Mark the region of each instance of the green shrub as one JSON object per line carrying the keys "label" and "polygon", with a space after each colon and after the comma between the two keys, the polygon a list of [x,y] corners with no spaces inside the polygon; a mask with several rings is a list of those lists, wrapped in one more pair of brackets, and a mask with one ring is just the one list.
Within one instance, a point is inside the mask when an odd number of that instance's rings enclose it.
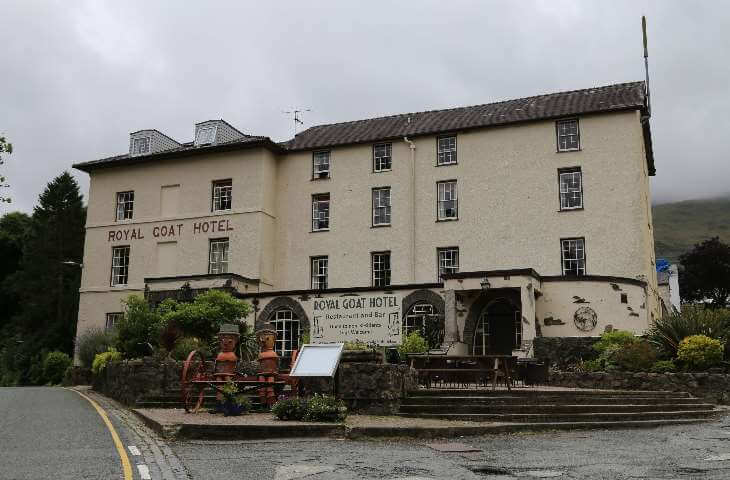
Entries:
{"label": "green shrub", "polygon": [[344,342],[343,350],[353,350],[357,351],[368,350],[372,350],[373,346],[359,340],[350,342],[348,341]]}
{"label": "green shrub", "polygon": [[210,357],[210,351],[208,345],[197,338],[189,337],[183,337],[178,339],[170,353],[172,358],[179,360],[185,360],[191,351],[196,350],[200,351],[203,355],[206,358]]}
{"label": "green shrub", "polygon": [[123,317],[116,326],[117,335],[116,344],[117,349],[127,358],[135,358],[152,355],[153,351],[149,347],[156,347],[159,338],[162,321],[160,314],[152,308],[143,297],[136,295],[131,295],[124,301],[125,307],[125,312]]}
{"label": "green shrub", "polygon": [[213,341],[219,330],[221,324],[230,323],[241,324],[240,319],[245,318],[251,311],[250,305],[246,302],[233,297],[230,293],[224,291],[211,289],[196,296],[191,303],[179,303],[169,302],[160,308],[159,312],[165,323],[173,322],[178,325],[185,335],[195,337],[207,342]]}
{"label": "green shrub", "polygon": [[723,342],[708,337],[704,335],[693,335],[682,340],[679,345],[677,358],[692,370],[703,370],[719,364],[723,359],[724,347]]}
{"label": "green shrub", "polygon": [[593,348],[600,353],[602,353],[608,349],[615,348],[616,345],[622,346],[639,341],[632,332],[619,330],[614,330],[609,332],[605,332],[601,335],[600,340],[593,345]]}
{"label": "green shrub", "polygon": [[79,361],[83,367],[90,368],[96,355],[106,351],[115,344],[115,335],[96,328],[88,330],[79,336],[78,340],[78,349]]}
{"label": "green shrub", "polygon": [[650,370],[653,373],[667,373],[676,372],[676,367],[675,363],[671,360],[661,360],[654,363]]}
{"label": "green shrub", "polygon": [[593,372],[602,371],[604,368],[603,361],[600,359],[594,359],[592,360],[588,360],[581,363],[582,367],[584,371],[589,372]]}
{"label": "green shrub", "polygon": [[70,357],[65,353],[57,351],[53,351],[46,355],[43,361],[43,376],[48,383],[55,384],[60,384],[63,378],[67,368],[71,366],[72,362]]}
{"label": "green shrub", "polygon": [[636,341],[624,345],[617,351],[613,355],[612,359],[615,365],[621,370],[636,372],[637,371],[648,371],[656,361],[656,353],[650,344],[644,341]]}
{"label": "green shrub", "polygon": [[277,401],[272,407],[272,413],[280,420],[303,420],[307,410],[307,401],[302,398],[290,398]]}
{"label": "green shrub", "polygon": [[304,418],[305,421],[316,421],[333,422],[344,421],[347,415],[347,409],[343,401],[339,400],[332,396],[317,394],[307,402],[306,411]]}
{"label": "green shrub", "polygon": [[677,312],[654,321],[646,335],[647,340],[655,346],[665,358],[675,358],[681,341],[685,338],[695,335],[702,335],[719,340],[729,346],[730,334],[730,309],[710,309],[700,305],[683,305],[681,313]]}
{"label": "green shrub", "polygon": [[428,346],[425,340],[418,331],[414,331],[409,334],[405,338],[400,346],[398,346],[398,351],[402,358],[407,354],[412,353],[423,353],[428,350]]}
{"label": "green shrub", "polygon": [[108,364],[121,361],[122,357],[121,353],[112,347],[110,350],[101,353],[96,355],[92,363],[92,373],[97,374],[101,373],[105,369]]}

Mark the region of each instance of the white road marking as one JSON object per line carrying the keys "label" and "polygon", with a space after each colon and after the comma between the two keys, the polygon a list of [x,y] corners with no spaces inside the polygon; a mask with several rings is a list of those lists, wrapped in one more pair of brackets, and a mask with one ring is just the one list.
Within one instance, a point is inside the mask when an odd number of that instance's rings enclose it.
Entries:
{"label": "white road marking", "polygon": [[151,478],[148,466],[143,464],[138,464],[137,466],[140,476],[142,480],[151,480]]}
{"label": "white road marking", "polygon": [[725,461],[730,460],[730,453],[724,453],[726,454],[721,454],[716,456],[712,456],[704,459],[707,461]]}
{"label": "white road marking", "polygon": [[277,480],[293,480],[321,473],[334,471],[336,467],[329,465],[293,464],[295,465],[280,466],[276,468],[274,479]]}
{"label": "white road marking", "polygon": [[133,456],[140,456],[141,454],[141,453],[137,447],[132,445],[130,446],[128,446],[128,448],[130,452]]}

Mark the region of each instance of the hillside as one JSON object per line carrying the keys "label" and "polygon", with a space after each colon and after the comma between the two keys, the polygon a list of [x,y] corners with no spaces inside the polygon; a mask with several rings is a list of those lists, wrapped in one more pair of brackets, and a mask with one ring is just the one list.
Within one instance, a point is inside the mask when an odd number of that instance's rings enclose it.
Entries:
{"label": "hillside", "polygon": [[680,255],[702,240],[718,235],[723,242],[730,243],[730,195],[724,197],[699,200],[692,200],[656,205],[652,207],[653,215],[656,258],[665,258],[674,264]]}

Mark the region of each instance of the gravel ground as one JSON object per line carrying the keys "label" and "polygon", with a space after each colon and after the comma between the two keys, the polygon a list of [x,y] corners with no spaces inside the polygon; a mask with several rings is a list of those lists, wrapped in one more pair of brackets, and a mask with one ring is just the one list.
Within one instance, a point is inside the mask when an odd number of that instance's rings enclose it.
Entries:
{"label": "gravel ground", "polygon": [[[268,479],[283,480],[301,478],[312,480],[357,479],[482,479],[546,478],[612,480],[623,479],[699,479],[726,480],[730,478],[730,420],[725,417],[706,424],[664,427],[658,429],[495,435],[448,440],[479,448],[480,452],[446,453],[429,448],[431,441],[415,440],[385,441],[315,440],[293,439],[277,441],[177,441],[170,445],[193,479]],[[373,421],[388,422],[384,417],[373,417]]]}

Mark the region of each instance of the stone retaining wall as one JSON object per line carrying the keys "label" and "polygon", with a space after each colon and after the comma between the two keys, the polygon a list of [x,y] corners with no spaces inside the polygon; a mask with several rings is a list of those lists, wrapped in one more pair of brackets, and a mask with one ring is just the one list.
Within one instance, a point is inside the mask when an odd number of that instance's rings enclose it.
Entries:
{"label": "stone retaining wall", "polygon": [[182,363],[174,360],[161,361],[151,357],[147,357],[140,359],[125,360],[121,362],[108,364],[101,374],[93,376],[93,389],[130,406],[135,406],[138,401],[145,397],[163,394],[167,392],[179,389],[182,370]]}
{"label": "stone retaining wall", "polygon": [[601,337],[536,337],[533,342],[533,347],[534,357],[544,361],[549,365],[555,366],[558,368],[564,368],[569,365],[575,364],[582,360],[589,360],[597,358],[598,352],[592,348],[594,343],[598,341]]}
{"label": "stone retaining wall", "polygon": [[603,372],[582,373],[570,372],[554,372],[550,372],[549,385],[554,386],[602,389],[655,390],[682,392],[688,392],[694,396],[704,398],[713,403],[722,404],[730,404],[730,375],[718,373],[659,373]]}

